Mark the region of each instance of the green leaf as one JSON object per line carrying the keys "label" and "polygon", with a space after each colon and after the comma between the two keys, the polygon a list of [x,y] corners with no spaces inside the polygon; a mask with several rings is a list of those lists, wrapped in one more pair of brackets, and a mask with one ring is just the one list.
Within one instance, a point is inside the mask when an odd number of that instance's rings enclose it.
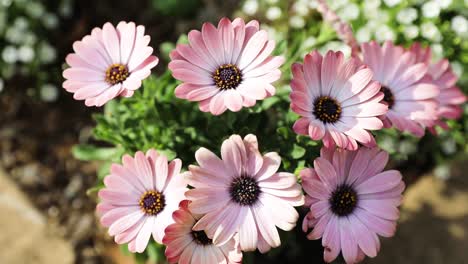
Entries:
{"label": "green leaf", "polygon": [[119,150],[117,147],[107,148],[102,148],[91,145],[88,145],[85,144],[81,145],[77,145],[72,148],[72,152],[73,156],[77,159],[86,161],[95,160],[107,160],[118,154]]}
{"label": "green leaf", "polygon": [[306,151],[304,148],[299,146],[300,145],[294,144],[291,153],[292,158],[297,159],[298,159],[304,156],[304,155]]}

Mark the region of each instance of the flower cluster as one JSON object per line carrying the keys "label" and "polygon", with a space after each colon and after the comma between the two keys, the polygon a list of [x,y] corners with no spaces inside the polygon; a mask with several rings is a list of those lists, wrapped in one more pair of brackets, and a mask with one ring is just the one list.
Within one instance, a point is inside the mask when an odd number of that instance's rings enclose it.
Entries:
{"label": "flower cluster", "polygon": [[[322,154],[313,161],[314,168],[305,168],[300,173],[302,188],[294,174],[280,170],[282,159],[276,152],[261,153],[257,137],[251,133],[245,136],[233,135],[223,141],[218,155],[203,147],[194,152],[197,165],[188,165],[188,171],[181,173],[182,162],[177,158],[169,162],[167,157],[153,149],[122,158],[122,165],[113,164],[109,175],[104,178],[105,187],[99,191],[100,202],[97,207],[101,222],[118,244],[127,244],[131,252],[144,252],[151,237],[158,243],[166,245],[166,257],[170,262],[189,263],[237,263],[242,261],[242,251],[259,250],[262,254],[281,245],[278,229],[288,231],[294,228],[300,216],[294,207],[305,205],[309,209],[302,226],[309,239],[322,239],[325,262],[333,261],[341,252],[347,264],[359,262],[366,256],[375,257],[380,249],[379,236],[391,237],[395,232],[404,185],[400,172],[393,170],[383,171],[389,155],[377,147],[373,131],[391,127],[420,136],[424,135],[426,127],[433,130],[436,125],[445,126],[443,120],[458,117],[460,113],[459,105],[465,102],[465,97],[455,85],[457,79],[446,60],[433,64],[429,60],[430,50],[416,44],[408,49],[388,41],[381,45],[376,42],[363,42],[350,59],[345,59],[343,53],[330,51],[323,56],[317,51],[308,52],[303,63],[292,64],[291,110],[301,116],[292,127],[295,132],[323,142]],[[245,23],[240,17],[233,21],[223,17],[217,27],[206,22],[200,31],[194,30],[188,34],[188,44],[180,44],[171,53],[169,67],[173,77],[181,82],[174,91],[177,98],[198,102],[201,111],[219,115],[228,110],[238,112],[244,107],[252,107],[259,100],[274,96],[276,91],[272,84],[282,76],[279,68],[286,60],[281,56],[272,56],[275,44],[255,20]],[[107,23],[73,45],[75,52],[65,58],[71,67],[64,71],[64,88],[88,106],[101,106],[117,96],[131,97],[158,62],[142,27],[131,22],[120,22],[116,27]],[[333,12],[322,6],[321,10],[334,18]]]}
{"label": "flower cluster", "polygon": [[[37,90],[28,89],[27,94],[39,97],[42,101],[49,102],[54,101],[58,98],[59,90],[55,84],[60,67],[53,67],[57,60],[58,53],[54,46],[55,41],[52,37],[45,38],[41,38],[41,36],[59,29],[60,20],[68,16],[72,4],[70,0],[62,0],[47,4],[43,1],[37,0],[10,0],[0,2],[0,93],[16,77],[20,76],[23,79],[31,79],[37,86]],[[54,74],[44,74],[44,68],[50,68]]]}

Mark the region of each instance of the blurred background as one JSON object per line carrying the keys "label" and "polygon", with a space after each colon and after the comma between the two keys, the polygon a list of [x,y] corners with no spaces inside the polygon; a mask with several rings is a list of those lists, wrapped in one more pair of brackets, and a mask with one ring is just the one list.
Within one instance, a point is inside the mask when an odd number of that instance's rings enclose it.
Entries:
{"label": "blurred background", "polygon": [[[338,39],[331,28],[322,22],[314,0],[289,1],[285,0],[142,0],[137,1],[83,0],[0,0],[0,263],[136,263],[144,259],[123,253],[99,225],[94,214],[96,199],[91,189],[97,184],[97,171],[103,166],[99,159],[107,153],[94,153],[92,158],[74,145],[81,144],[108,145],[93,137],[93,128],[102,109],[86,107],[61,88],[64,57],[72,51],[72,43],[86,35],[95,27],[110,21],[115,24],[121,20],[132,21],[146,26],[146,31],[151,37],[151,44],[162,61],[154,70],[155,75],[163,74],[168,60],[168,54],[190,29],[199,29],[204,21],[216,22],[223,16],[260,20],[262,25],[279,44],[278,51],[286,56],[288,66],[312,50],[341,50],[349,57],[350,49]],[[397,135],[393,130],[379,135],[379,145],[392,154],[393,165],[401,170],[408,184],[397,234],[393,239],[383,239],[381,253],[374,259],[366,259],[365,263],[466,263],[468,258],[468,155],[467,135],[468,125],[468,108],[465,104],[463,118],[449,123],[450,131],[442,131],[439,137],[428,135],[420,140],[407,135]],[[468,0],[365,0],[335,0],[327,2],[343,19],[350,22],[358,42],[392,40],[407,47],[416,40],[431,46],[435,60],[445,57],[449,59],[453,69],[460,78],[458,84],[466,94],[468,90]],[[283,247],[263,256],[249,254],[245,256],[246,263],[322,263],[322,250],[319,241],[307,241],[299,230]],[[292,158],[302,157],[301,150],[295,149]],[[281,84],[287,92],[287,82]]]}

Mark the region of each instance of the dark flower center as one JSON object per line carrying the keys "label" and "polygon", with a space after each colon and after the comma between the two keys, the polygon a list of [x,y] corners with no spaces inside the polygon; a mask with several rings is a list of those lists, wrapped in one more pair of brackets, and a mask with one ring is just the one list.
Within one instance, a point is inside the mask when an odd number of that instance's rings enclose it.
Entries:
{"label": "dark flower center", "polygon": [[349,185],[345,184],[338,186],[336,190],[332,192],[331,196],[329,200],[331,207],[332,212],[339,216],[344,216],[348,215],[352,213],[357,204],[358,198],[356,191]]}
{"label": "dark flower center", "polygon": [[261,192],[257,182],[254,178],[246,176],[241,176],[234,179],[231,184],[229,191],[232,199],[241,205],[248,206],[254,204],[258,199],[260,192]]}
{"label": "dark flower center", "polygon": [[212,76],[215,83],[217,87],[221,90],[233,89],[237,88],[240,83],[242,80],[242,74],[240,70],[235,65],[231,64],[225,64],[220,66],[219,66],[213,74]]}
{"label": "dark flower center", "polygon": [[163,194],[157,191],[146,191],[141,197],[139,201],[139,204],[142,210],[148,215],[156,215],[162,211],[164,209],[165,205],[165,199]]}
{"label": "dark flower center", "polygon": [[384,93],[384,96],[383,101],[387,103],[389,110],[394,105],[395,99],[393,94],[391,90],[388,88],[384,86],[382,86],[380,90],[380,91]]}
{"label": "dark flower center", "polygon": [[211,245],[212,243],[212,239],[209,239],[204,231],[192,231],[191,233],[194,240],[197,244],[206,246],[207,245]]}
{"label": "dark flower center", "polygon": [[342,110],[340,104],[334,99],[328,96],[324,96],[317,98],[314,103],[314,108],[313,113],[317,119],[318,119],[325,123],[333,123],[339,120],[340,116],[341,116]]}
{"label": "dark flower center", "polygon": [[129,73],[127,67],[121,64],[112,64],[106,71],[106,76],[105,81],[112,85],[125,81],[129,75]]}

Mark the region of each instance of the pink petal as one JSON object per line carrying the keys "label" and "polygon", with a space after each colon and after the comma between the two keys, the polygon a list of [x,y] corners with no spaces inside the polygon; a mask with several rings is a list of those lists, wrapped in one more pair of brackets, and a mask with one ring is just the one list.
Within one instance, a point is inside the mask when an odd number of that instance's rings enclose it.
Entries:
{"label": "pink petal", "polygon": [[321,89],[322,95],[330,95],[332,90],[334,81],[336,78],[337,70],[342,63],[343,59],[343,53],[339,52],[328,51],[323,60],[321,70]]}
{"label": "pink petal", "polygon": [[111,58],[113,63],[120,63],[120,43],[118,35],[116,30],[112,24],[108,23],[107,23],[105,24],[104,24],[102,32],[103,32],[103,42],[107,51],[107,52]]}
{"label": "pink petal", "polygon": [[258,182],[259,181],[266,179],[275,173],[278,169],[281,163],[281,157],[275,152],[268,152],[270,153],[266,153],[263,157],[263,164],[261,168],[255,176]]}
{"label": "pink petal", "polygon": [[342,253],[344,258],[347,263],[355,263],[357,258],[358,252],[358,247],[357,242],[352,234],[352,228],[351,224],[348,219],[349,218],[341,218],[339,219],[340,231],[341,241]]}
{"label": "pink petal", "polygon": [[131,22],[129,23],[121,22],[117,27],[117,29],[119,33],[120,39],[120,43],[121,61],[123,64],[127,64],[134,47],[135,41],[136,31],[136,27],[135,23]]}
{"label": "pink petal", "polygon": [[226,175],[226,170],[223,161],[212,152],[211,151],[207,149],[202,147],[196,151],[195,156],[196,160],[200,166],[204,169],[211,171],[214,175]]}
{"label": "pink petal", "polygon": [[280,246],[281,243],[279,235],[275,225],[273,221],[269,216],[268,212],[267,212],[265,207],[261,206],[259,207],[251,207],[253,212],[257,227],[259,232],[265,240],[270,246],[274,248]]}
{"label": "pink petal", "polygon": [[317,174],[326,187],[330,190],[334,189],[338,182],[337,181],[337,176],[336,172],[331,163],[327,160],[321,157],[314,159],[314,167]]}
{"label": "pink petal", "polygon": [[[237,112],[241,110],[242,108],[242,104],[243,100],[241,95],[238,91],[233,89],[230,89],[226,91],[225,92],[224,98],[226,107],[230,110],[234,112]],[[216,90],[215,90],[216,92],[218,91]]]}
{"label": "pink petal", "polygon": [[256,250],[257,246],[258,237],[257,236],[258,231],[257,230],[254,218],[252,212],[250,208],[246,208],[246,215],[244,219],[244,221],[240,226],[239,232],[240,246],[243,251],[252,251]]}
{"label": "pink petal", "polygon": [[225,112],[227,108],[226,108],[224,100],[224,94],[225,93],[221,92],[212,97],[211,99],[209,107],[210,111],[213,115],[219,115]]}
{"label": "pink petal", "polygon": [[201,31],[206,48],[218,65],[222,65],[226,63],[227,63],[224,59],[223,44],[222,40],[218,31],[211,23],[204,23],[202,27],[202,31]]}
{"label": "pink petal", "polygon": [[139,233],[136,238],[136,252],[142,253],[145,250],[150,238],[152,230],[155,224],[155,217],[148,217],[142,227]]}
{"label": "pink petal", "polygon": [[401,183],[402,177],[399,171],[393,170],[389,170],[376,175],[370,178],[357,186],[356,187],[356,191],[360,194],[364,194],[381,192],[389,190],[397,186]]}
{"label": "pink petal", "polygon": [[324,260],[329,263],[336,259],[341,250],[341,240],[339,224],[337,216],[333,215],[327,225],[325,230],[323,234],[322,245],[324,248]]}
{"label": "pink petal", "polygon": [[267,32],[263,30],[260,30],[253,35],[248,42],[239,58],[238,63],[239,68],[242,70],[246,67],[257,57],[260,52],[264,47],[266,42],[268,39]]}

